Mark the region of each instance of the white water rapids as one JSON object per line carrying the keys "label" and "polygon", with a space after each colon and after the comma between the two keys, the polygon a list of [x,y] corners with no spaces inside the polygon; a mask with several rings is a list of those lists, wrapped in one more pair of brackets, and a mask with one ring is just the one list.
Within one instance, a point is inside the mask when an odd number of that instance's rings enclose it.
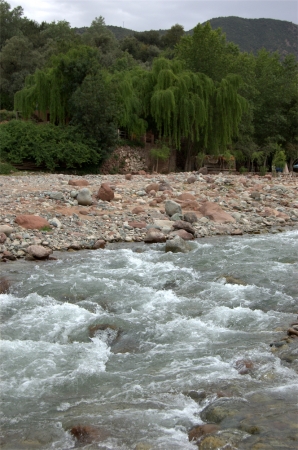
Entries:
{"label": "white water rapids", "polygon": [[[68,430],[79,424],[99,430],[100,439],[80,446],[87,449],[195,449],[194,444],[188,441],[188,430],[194,425],[203,423],[199,413],[223,391],[248,400],[247,410],[251,415],[262,412],[264,433],[273,433],[277,442],[284,442],[282,436],[293,436],[292,428],[278,430],[269,410],[276,406],[276,414],[292,413],[294,422],[298,395],[298,375],[290,363],[285,363],[269,348],[271,343],[285,336],[290,323],[295,321],[298,310],[298,231],[291,231],[284,234],[203,239],[192,242],[192,251],[186,254],[165,253],[163,244],[112,245],[104,250],[57,254],[58,261],[9,263],[1,266],[2,273],[12,284],[9,294],[1,294],[1,449],[72,449],[79,444]],[[241,375],[236,366],[239,360],[252,360],[253,370]],[[90,326],[109,324],[109,328],[90,336]],[[250,448],[247,434],[236,448]],[[198,401],[187,394],[192,391],[204,394]],[[282,448],[296,448],[293,439]],[[229,427],[240,427],[232,422]]]}

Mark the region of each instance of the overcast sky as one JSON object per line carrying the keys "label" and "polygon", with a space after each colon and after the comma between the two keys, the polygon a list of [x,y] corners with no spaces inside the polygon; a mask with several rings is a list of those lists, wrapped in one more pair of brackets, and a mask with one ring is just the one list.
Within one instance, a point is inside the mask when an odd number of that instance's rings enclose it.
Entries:
{"label": "overcast sky", "polygon": [[236,16],[244,18],[269,18],[298,23],[298,5],[297,0],[272,0],[236,0],[211,0],[207,1],[195,0],[19,0],[6,0],[12,7],[23,6],[25,16],[40,23],[44,21],[49,22],[63,20],[68,21],[72,27],[78,27],[89,26],[95,17],[103,16],[107,25],[113,25],[127,28],[137,31],[168,29],[177,23],[184,26],[186,32],[198,24],[217,17]]}

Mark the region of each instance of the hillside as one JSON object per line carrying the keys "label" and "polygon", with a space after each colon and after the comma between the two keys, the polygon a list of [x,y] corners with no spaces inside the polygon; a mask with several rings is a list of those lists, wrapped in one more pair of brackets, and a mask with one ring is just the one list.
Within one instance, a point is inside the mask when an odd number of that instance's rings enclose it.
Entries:
{"label": "hillside", "polygon": [[245,19],[232,16],[230,17],[221,17],[212,19],[209,21],[213,29],[220,28],[226,35],[228,41],[233,42],[239,46],[241,51],[244,51],[256,53],[259,49],[263,47],[269,51],[279,51],[284,56],[289,53],[294,53],[298,58],[298,25],[290,22],[272,19]]}
{"label": "hillside", "polygon": [[[246,19],[233,16],[225,17],[214,18],[209,21],[213,29],[220,28],[226,35],[227,41],[232,42],[238,45],[241,51],[253,52],[255,54],[263,47],[269,51],[278,51],[284,56],[289,53],[294,53],[298,59],[298,25],[290,22],[272,19]],[[129,35],[133,35],[134,31],[126,28],[108,25],[107,28],[113,32],[117,39],[122,39]],[[158,30],[162,36],[167,30]],[[185,34],[192,34],[193,30],[188,30]],[[86,29],[78,29],[78,32],[82,33]]]}

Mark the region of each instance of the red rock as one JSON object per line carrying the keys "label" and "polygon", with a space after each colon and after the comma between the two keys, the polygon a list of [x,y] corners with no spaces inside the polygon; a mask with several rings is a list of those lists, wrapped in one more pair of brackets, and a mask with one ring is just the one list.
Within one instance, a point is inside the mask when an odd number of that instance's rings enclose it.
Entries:
{"label": "red rock", "polygon": [[1,278],[0,281],[0,294],[5,294],[9,292],[10,285],[9,281],[5,278]]}
{"label": "red rock", "polygon": [[7,260],[15,261],[17,259],[16,256],[13,255],[10,251],[6,250],[4,250],[2,254],[2,258],[4,261]]}
{"label": "red rock", "polygon": [[196,200],[195,196],[189,193],[185,192],[185,193],[180,194],[177,198],[182,201],[192,200]]}
{"label": "red rock", "polygon": [[88,215],[89,212],[86,210],[79,210],[79,214],[84,215]]}
{"label": "red rock", "polygon": [[206,217],[216,222],[225,223],[229,222],[234,223],[236,222],[234,218],[229,214],[224,211],[217,203],[213,202],[206,201],[200,206],[199,211]]}
{"label": "red rock", "polygon": [[202,425],[199,425],[192,427],[188,434],[189,440],[190,441],[196,440],[203,436],[203,435],[216,432],[219,430],[219,426],[218,426],[214,424],[206,424]]}
{"label": "red rock", "polygon": [[185,240],[192,240],[194,239],[194,235],[191,233],[190,233],[183,229],[179,229],[179,230],[174,231],[170,233],[170,236],[178,236]]}
{"label": "red rock", "polygon": [[83,179],[77,179],[75,180],[69,180],[68,184],[74,186],[88,186],[89,184],[89,182],[87,180]]}
{"label": "red rock", "polygon": [[7,237],[5,233],[0,233],[0,244],[2,244],[6,241]]}
{"label": "red rock", "polygon": [[132,174],[126,174],[125,177],[126,180],[131,180],[132,178]]}
{"label": "red rock", "polygon": [[134,228],[146,228],[147,225],[146,222],[140,222],[130,221],[129,220],[128,225]]}
{"label": "red rock", "polygon": [[145,243],[158,243],[165,242],[166,240],[166,238],[164,234],[160,231],[153,228],[150,228],[147,233],[144,240]]}
{"label": "red rock", "polygon": [[181,202],[181,207],[182,209],[186,209],[196,211],[198,211],[200,207],[200,205],[197,201],[193,200],[189,200],[182,203]]}
{"label": "red rock", "polygon": [[109,202],[114,199],[114,192],[109,185],[110,184],[104,183],[103,182],[97,194],[97,198],[103,201],[109,201]]}
{"label": "red rock", "polygon": [[237,230],[233,230],[231,233],[231,235],[243,235],[243,231],[239,229],[235,229]]}
{"label": "red rock", "polygon": [[249,373],[254,367],[254,365],[252,361],[250,360],[246,360],[242,359],[244,360],[237,360],[235,364],[235,368],[236,368],[239,374],[244,375]]}
{"label": "red rock", "polygon": [[159,189],[159,184],[157,183],[150,183],[152,184],[147,184],[149,185],[145,187],[145,192],[146,190],[147,194],[151,191],[156,191],[156,193]]}
{"label": "red rock", "polygon": [[181,229],[193,234],[195,233],[195,231],[191,224],[189,222],[181,220],[178,220],[173,223],[173,228],[176,229],[181,230]]}
{"label": "red rock", "polygon": [[103,240],[102,239],[98,240],[94,243],[93,248],[96,249],[101,249],[105,248],[106,244],[107,243]]}
{"label": "red rock", "polygon": [[22,227],[26,229],[40,229],[44,227],[48,227],[51,228],[51,226],[49,222],[45,219],[39,216],[31,215],[19,215],[15,217],[15,222]]}
{"label": "red rock", "polygon": [[144,208],[140,207],[142,206],[138,206],[136,207],[132,210],[132,214],[140,214],[145,212]]}
{"label": "red rock", "polygon": [[53,253],[52,249],[44,247],[40,245],[30,245],[26,250],[29,255],[36,259],[45,260],[43,259],[48,259],[51,253],[52,254]]}
{"label": "red rock", "polygon": [[146,172],[144,170],[140,170],[139,172],[138,170],[138,175],[146,175]]}

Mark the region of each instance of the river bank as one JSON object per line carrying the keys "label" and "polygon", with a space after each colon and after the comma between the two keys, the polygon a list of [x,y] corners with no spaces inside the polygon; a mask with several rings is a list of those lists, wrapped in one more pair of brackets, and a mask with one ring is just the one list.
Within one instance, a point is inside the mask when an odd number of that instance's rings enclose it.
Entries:
{"label": "river bank", "polygon": [[[60,174],[24,174],[0,177],[0,261],[14,260],[18,258],[40,257],[29,249],[33,246],[43,247],[48,256],[54,251],[72,251],[103,248],[107,244],[115,242],[157,242],[163,239],[168,240],[178,234],[183,240],[191,240],[195,238],[228,235],[276,233],[298,227],[298,179],[290,176],[273,178],[269,174],[264,177],[249,175],[244,176],[220,174],[216,175],[204,175],[195,173],[147,174],[143,171],[133,175],[88,175],[84,177]],[[98,192],[103,184],[112,193],[110,198]],[[89,189],[89,201],[80,201],[81,193]],[[44,219],[43,226],[34,221],[36,215]]]}

